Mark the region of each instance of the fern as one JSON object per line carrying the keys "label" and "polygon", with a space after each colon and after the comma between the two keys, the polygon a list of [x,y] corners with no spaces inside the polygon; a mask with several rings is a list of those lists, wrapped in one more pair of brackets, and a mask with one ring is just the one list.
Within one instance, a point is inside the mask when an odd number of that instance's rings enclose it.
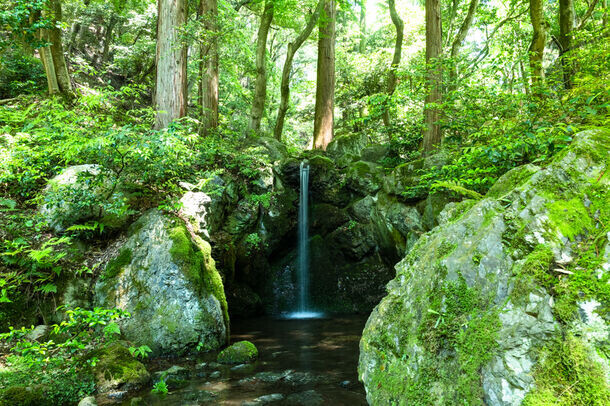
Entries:
{"label": "fern", "polygon": [[438,181],[433,184],[432,189],[444,188],[450,190],[461,195],[469,197],[473,199],[479,200],[483,198],[483,195],[475,191],[468,189],[459,183],[454,181]]}

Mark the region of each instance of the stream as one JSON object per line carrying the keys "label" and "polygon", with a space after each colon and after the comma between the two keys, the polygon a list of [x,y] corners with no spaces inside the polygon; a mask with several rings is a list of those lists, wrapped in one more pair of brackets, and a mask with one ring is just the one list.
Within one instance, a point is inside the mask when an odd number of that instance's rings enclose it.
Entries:
{"label": "stream", "polygon": [[[142,405],[292,405],[367,405],[364,388],[357,378],[358,350],[360,336],[367,317],[350,315],[316,319],[278,319],[269,317],[235,321],[232,325],[231,343],[246,339],[253,342],[259,350],[259,359],[254,364],[234,366],[217,365],[212,354],[196,359],[179,361],[164,359],[154,361],[150,366],[153,371],[168,368],[174,364],[189,368],[192,376],[185,387],[171,391],[166,395],[151,394],[149,388],[133,395],[142,399]],[[132,404],[130,399],[122,401],[125,406]]]}

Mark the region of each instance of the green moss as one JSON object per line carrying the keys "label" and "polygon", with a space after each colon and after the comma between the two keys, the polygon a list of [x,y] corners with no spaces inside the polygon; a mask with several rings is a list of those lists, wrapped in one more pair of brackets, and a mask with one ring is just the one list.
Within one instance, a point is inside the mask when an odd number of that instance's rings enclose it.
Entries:
{"label": "green moss", "polygon": [[552,250],[547,245],[539,244],[525,258],[522,264],[516,268],[514,272],[513,287],[511,294],[511,299],[517,303],[522,303],[529,295],[533,291],[540,285],[550,290],[555,282],[555,276],[551,275],[549,271],[554,258]]}
{"label": "green moss", "polygon": [[555,201],[548,206],[549,212],[549,218],[561,234],[574,242],[575,237],[583,234],[588,231],[593,230],[593,223],[585,206],[582,199],[578,198],[573,198],[568,201]]}
{"label": "green moss", "polygon": [[122,248],[120,251],[118,256],[112,260],[108,262],[102,277],[106,279],[112,278],[118,276],[122,272],[123,268],[130,264],[132,260],[132,251],[128,248]]}
{"label": "green moss", "polygon": [[52,403],[46,396],[42,386],[38,385],[32,386],[22,386],[18,385],[16,386],[11,386],[4,390],[0,391],[0,406],[39,406],[52,405]]}
{"label": "green moss", "polygon": [[457,248],[457,244],[444,240],[443,240],[437,250],[437,255],[439,259],[443,259],[445,258]]}
{"label": "green moss", "polygon": [[541,361],[534,370],[535,389],[528,394],[523,402],[523,406],[545,406],[555,405],[559,406],[578,405],[604,406],[610,404],[610,387],[607,383],[604,369],[595,359],[591,350],[584,344],[580,338],[569,335],[564,339],[558,340],[550,346],[542,350]]}
{"label": "green moss", "polygon": [[132,356],[127,348],[118,343],[114,343],[104,347],[93,351],[87,355],[86,360],[97,358],[98,360],[93,368],[95,378],[98,385],[102,385],[106,382],[110,381],[114,381],[132,388],[138,387],[144,385],[150,380],[150,376],[143,364],[141,363]]}
{"label": "green moss", "polygon": [[258,351],[255,345],[248,341],[244,340],[236,343],[225,349],[218,354],[217,361],[222,364],[240,364],[254,362],[258,357]]}
{"label": "green moss", "polygon": [[181,225],[173,228],[169,230],[169,234],[172,241],[172,246],[169,250],[173,260],[181,266],[182,271],[189,282],[191,282],[199,294],[206,292],[213,294],[219,302],[223,313],[223,317],[227,328],[227,340],[229,333],[229,321],[228,308],[222,279],[215,266],[215,263],[211,255],[211,248],[210,244],[199,237],[195,235],[195,241],[191,240],[191,236],[185,226]]}
{"label": "green moss", "polygon": [[485,197],[496,198],[500,198],[505,196],[516,188],[526,183],[531,177],[535,173],[540,169],[533,165],[523,165],[509,171],[501,177],[494,184],[489,190]]}

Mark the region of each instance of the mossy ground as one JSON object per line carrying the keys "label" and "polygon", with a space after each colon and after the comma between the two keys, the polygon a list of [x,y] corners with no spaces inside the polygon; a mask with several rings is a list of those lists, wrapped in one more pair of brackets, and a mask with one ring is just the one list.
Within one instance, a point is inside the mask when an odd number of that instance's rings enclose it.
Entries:
{"label": "mossy ground", "polygon": [[106,381],[113,381],[118,382],[122,385],[127,385],[133,388],[141,386],[145,384],[149,381],[150,377],[144,365],[134,358],[130,353],[128,349],[119,343],[114,343],[96,350],[87,355],[86,359],[91,359],[96,358],[97,362],[93,368],[93,372],[96,378],[97,383],[100,384]]}

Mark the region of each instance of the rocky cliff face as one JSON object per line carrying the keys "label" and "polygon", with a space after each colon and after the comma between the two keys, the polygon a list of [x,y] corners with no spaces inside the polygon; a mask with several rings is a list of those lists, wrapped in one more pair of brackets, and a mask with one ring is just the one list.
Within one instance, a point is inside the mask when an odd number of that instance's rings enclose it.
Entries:
{"label": "rocky cliff face", "polygon": [[367,323],[360,345],[359,375],[365,385],[369,404],[434,405],[479,404],[493,405],[590,404],[601,405],[610,403],[609,333],[610,271],[610,132],[592,129],[578,134],[571,146],[560,154],[548,168],[538,168],[530,165],[514,169],[503,176],[482,200],[448,204],[439,217],[440,225],[421,237],[407,255],[396,267],[396,277],[387,285],[387,295],[374,310]]}

